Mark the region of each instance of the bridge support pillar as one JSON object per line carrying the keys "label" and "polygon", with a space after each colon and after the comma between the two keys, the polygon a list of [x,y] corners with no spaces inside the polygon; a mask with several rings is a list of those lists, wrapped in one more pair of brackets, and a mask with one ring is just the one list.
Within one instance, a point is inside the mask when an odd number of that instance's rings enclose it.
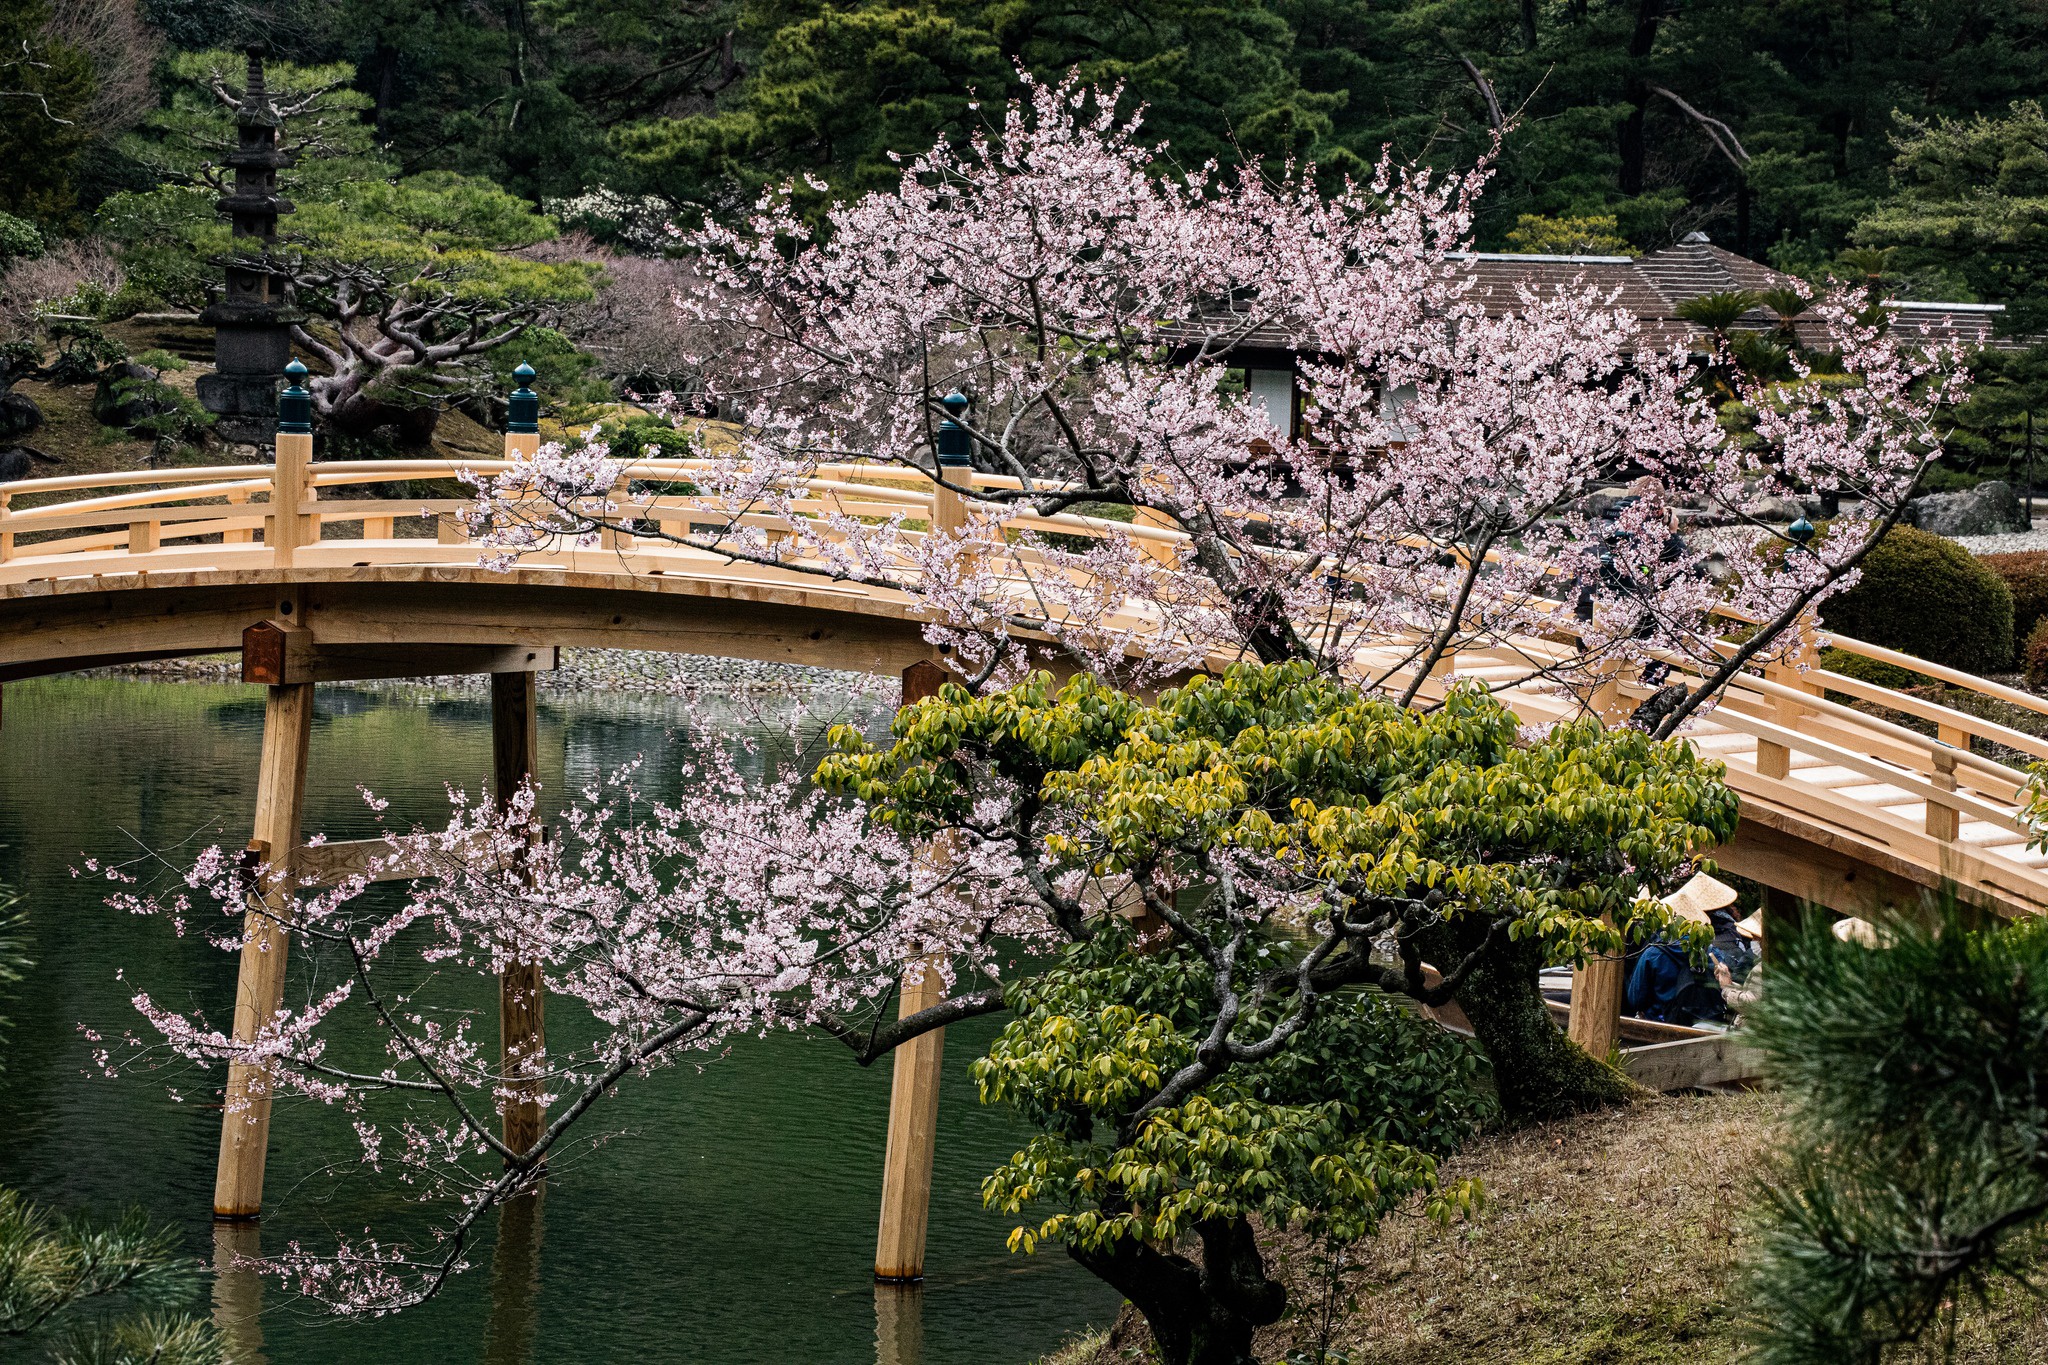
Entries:
{"label": "bridge support pillar", "polygon": [[[537,674],[523,671],[491,674],[495,798],[503,806],[536,771],[537,729]],[[518,1070],[525,1060],[544,1049],[544,994],[540,965],[520,962],[500,974],[501,1071],[508,1075]],[[540,1139],[545,1112],[536,1098],[507,1101],[502,1118],[502,1136],[507,1147],[523,1153]]]}
{"label": "bridge support pillar", "polygon": [[1570,1039],[1593,1057],[1604,1060],[1612,1053],[1620,1037],[1620,1023],[1626,990],[1624,953],[1617,952],[1591,957],[1573,972],[1571,1004],[1567,1031]]}
{"label": "bridge support pillar", "polygon": [[[875,1279],[885,1283],[916,1282],[923,1275],[945,1030],[936,1028],[895,1048],[882,1198],[875,1264]],[[942,1001],[945,990],[938,957],[931,957],[907,967],[899,995],[899,1017],[907,1017]],[[941,666],[922,660],[903,671],[902,704],[906,706],[936,694],[946,675]]]}
{"label": "bridge support pillar", "polygon": [[[923,1275],[945,1030],[937,1028],[895,1048],[881,1215],[876,1251],[875,1276],[881,1282],[911,1282],[921,1280]],[[929,958],[907,970],[901,990],[899,1017],[909,1016],[942,1001],[945,992],[938,958]]]}
{"label": "bridge support pillar", "polygon": [[[277,1013],[281,1003],[289,937],[278,917],[288,910],[293,893],[288,877],[269,882],[271,874],[289,872],[300,837],[314,684],[292,683],[268,688],[251,852],[265,881],[249,905],[239,966],[233,1028],[237,1042],[251,1042]],[[217,1165],[214,1211],[216,1219],[247,1220],[260,1215],[271,1106],[270,1082],[262,1067],[238,1062],[230,1065]]]}

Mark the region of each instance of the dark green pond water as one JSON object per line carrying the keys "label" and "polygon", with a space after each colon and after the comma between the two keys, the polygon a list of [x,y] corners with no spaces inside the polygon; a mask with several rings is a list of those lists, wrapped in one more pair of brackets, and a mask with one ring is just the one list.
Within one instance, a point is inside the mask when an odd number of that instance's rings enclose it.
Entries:
{"label": "dark green pond water", "polygon": [[[245,1360],[346,1365],[356,1362],[868,1362],[897,1365],[1032,1361],[1076,1330],[1112,1317],[1116,1296],[1058,1254],[1012,1257],[1002,1247],[1010,1223],[980,1208],[978,1181],[1025,1136],[1014,1115],[977,1105],[965,1068],[995,1030],[988,1021],[948,1031],[926,1282],[920,1291],[877,1290],[870,1280],[889,1081],[886,1065],[863,1071],[829,1038],[787,1035],[749,1041],[627,1087],[599,1124],[622,1135],[555,1172],[530,1228],[508,1228],[438,1300],[393,1318],[356,1324],[318,1316],[277,1288],[225,1277],[213,1294]],[[7,685],[0,737],[0,879],[23,892],[36,968],[3,1009],[13,1019],[0,1086],[0,1182],[68,1212],[139,1206],[179,1229],[196,1256],[215,1254],[210,1202],[220,1114],[144,1075],[109,1081],[92,1071],[81,1025],[115,1036],[143,1024],[126,1002],[136,986],[225,1014],[233,998],[234,961],[199,938],[107,909],[104,882],[70,875],[78,861],[247,840],[263,712],[259,688],[63,678]],[[489,767],[489,710],[482,700],[323,687],[311,750],[306,829],[344,839],[374,833],[356,784],[392,799],[390,818],[432,820],[445,810],[444,783],[476,789]],[[387,1190],[319,1178],[327,1163],[355,1163],[359,1151],[339,1111],[304,1102],[279,1105],[273,1121],[262,1249],[385,1221],[394,1206]],[[541,780],[557,794],[644,753],[643,787],[664,797],[679,710],[665,700],[593,695],[543,703]]]}

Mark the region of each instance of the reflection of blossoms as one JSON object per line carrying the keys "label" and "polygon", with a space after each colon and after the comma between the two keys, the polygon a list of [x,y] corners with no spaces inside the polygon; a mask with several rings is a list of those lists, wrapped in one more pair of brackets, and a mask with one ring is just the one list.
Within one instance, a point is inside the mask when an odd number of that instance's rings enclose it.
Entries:
{"label": "reflection of blossoms", "polygon": [[[297,1247],[268,1266],[344,1313],[380,1314],[421,1300],[462,1267],[469,1234],[483,1213],[530,1186],[582,1117],[627,1080],[716,1049],[736,1035],[811,1026],[866,1034],[907,965],[936,953],[945,983],[997,981],[1005,955],[1047,942],[1052,929],[1030,898],[1009,843],[955,837],[942,861],[810,783],[806,763],[773,763],[704,734],[683,774],[688,807],[645,800],[628,769],[582,791],[561,815],[560,838],[539,838],[531,787],[501,808],[456,794],[446,828],[387,834],[378,865],[421,872],[398,902],[370,896],[364,875],[330,888],[256,884],[244,862],[215,848],[198,856],[176,895],[116,894],[122,909],[183,919],[210,905],[236,927],[217,943],[239,953],[243,907],[267,888],[278,920],[328,985],[262,1026],[251,1041],[139,991],[132,1001],[158,1035],[150,1049],[131,1039],[131,1061],[157,1048],[207,1066],[236,1061],[262,1068],[270,1094],[299,1095],[348,1110],[366,1166],[389,1172],[450,1214],[428,1242],[396,1246],[367,1240],[317,1251]],[[476,1028],[472,980],[490,981],[517,964],[539,967],[551,1013],[566,1015],[545,1049],[504,1064],[495,1040]],[[532,1149],[513,1151],[499,1137],[504,1106],[539,1096],[548,1125]],[[382,1062],[368,1063],[330,1046],[338,1031],[367,1020],[384,1039]],[[441,970],[423,983],[412,965],[422,959]]]}
{"label": "reflection of blossoms", "polygon": [[[699,263],[678,303],[723,349],[702,356],[708,395],[737,418],[738,435],[700,484],[726,518],[796,515],[793,536],[739,528],[717,539],[722,554],[913,592],[956,666],[971,677],[1012,678],[1033,641],[1049,641],[1098,671],[1140,679],[1234,658],[1308,658],[1417,701],[1425,678],[1451,655],[1570,635],[1571,647],[1523,651],[1518,665],[1580,691],[1621,664],[1684,663],[1707,680],[1665,718],[1672,729],[1747,662],[1776,658],[1793,628],[1895,518],[1932,446],[1930,420],[1962,383],[1953,350],[1917,348],[1861,321],[1847,296],[1817,303],[1848,379],[1771,385],[1737,376],[1738,398],[1758,413],[1753,440],[1731,441],[1687,356],[1650,350],[1633,316],[1584,283],[1488,295],[1460,259],[1490,164],[1447,177],[1382,164],[1370,180],[1324,196],[1308,167],[1154,175],[1160,152],[1114,115],[1115,93],[1028,82],[998,130],[911,159],[899,188],[832,209],[829,233],[813,234],[788,191],[766,194],[746,224],[678,235]],[[969,528],[948,545],[918,534],[920,517],[835,517],[803,492],[846,479],[849,459],[932,487],[942,396],[956,389],[972,399],[961,419],[978,470]],[[1721,561],[1673,534],[1673,509],[1689,506],[1734,519],[1758,491],[1860,498],[1865,521],[1838,520],[1825,542],[1803,547],[1766,525]],[[1280,431],[1228,372],[1235,348],[1279,344],[1295,351],[1300,431]],[[581,457],[554,451],[533,460],[534,487],[586,499],[565,531],[602,522]],[[1585,511],[1590,493],[1629,482],[1636,502],[1607,520]],[[1763,624],[1734,661],[1721,646],[1729,610]],[[501,552],[524,547],[520,530],[484,528]],[[1046,519],[1110,510],[1136,524]]]}

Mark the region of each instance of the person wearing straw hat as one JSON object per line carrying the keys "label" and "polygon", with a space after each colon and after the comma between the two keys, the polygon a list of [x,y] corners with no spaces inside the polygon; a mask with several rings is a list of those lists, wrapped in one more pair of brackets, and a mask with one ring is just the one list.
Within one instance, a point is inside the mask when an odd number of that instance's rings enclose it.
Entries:
{"label": "person wearing straw hat", "polygon": [[[1720,991],[1695,967],[1686,946],[1667,935],[1645,946],[1629,976],[1627,994],[1630,1012],[1642,1018],[1682,1025],[1726,1019],[1729,1013]],[[1663,901],[1677,918],[1708,926],[1714,933],[1713,961],[1745,975],[1754,958],[1736,931],[1736,922],[1730,910],[1737,898],[1735,889],[1702,872]]]}
{"label": "person wearing straw hat", "polygon": [[1761,959],[1761,947],[1764,934],[1762,913],[1760,909],[1735,925],[1736,935],[1744,941],[1752,960],[1746,974],[1739,979],[1731,963],[1716,957],[1715,974],[1725,1005],[1737,1015],[1754,1004],[1761,995],[1763,966]]}

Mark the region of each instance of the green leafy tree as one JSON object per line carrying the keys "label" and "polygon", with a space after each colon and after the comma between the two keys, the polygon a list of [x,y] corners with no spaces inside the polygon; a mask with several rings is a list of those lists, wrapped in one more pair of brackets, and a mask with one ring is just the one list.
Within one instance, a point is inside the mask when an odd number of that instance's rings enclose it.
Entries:
{"label": "green leafy tree", "polygon": [[[488,377],[483,357],[591,295],[596,265],[572,259],[541,261],[517,253],[556,236],[554,222],[490,181],[442,170],[398,177],[374,149],[363,96],[345,88],[349,68],[275,65],[266,73],[299,163],[281,177],[281,189],[297,207],[281,225],[283,247],[270,259],[290,277],[293,302],[311,317],[294,328],[294,340],[327,369],[311,381],[316,411],[330,430],[351,437],[394,424],[407,439],[425,439],[444,400],[471,391]],[[229,53],[189,54],[174,62],[171,98],[136,141],[137,154],[187,183],[115,196],[101,209],[100,220],[138,280],[177,302],[194,303],[216,287],[214,262],[242,250],[210,204],[223,179],[216,159],[233,141]]]}
{"label": "green leafy tree", "polygon": [[45,227],[69,227],[76,207],[75,168],[95,136],[84,115],[92,103],[95,85],[91,56],[51,29],[51,8],[41,0],[0,0],[0,211]]}
{"label": "green leafy tree", "polygon": [[2024,336],[2048,331],[2048,116],[2038,100],[2023,100],[1998,117],[1941,118],[1932,122],[1904,119],[1892,173],[1894,192],[1856,226],[1854,237],[1862,245],[1893,250],[1898,268],[1923,271],[1955,281],[1974,299],[2007,304],[2006,328]]}
{"label": "green leafy tree", "polygon": [[[1612,1102],[1630,1093],[1628,1081],[1563,1038],[1519,979],[1542,964],[1620,948],[1624,933],[1666,931],[1670,916],[1643,889],[1668,884],[1733,831],[1735,798],[1689,746],[1583,723],[1525,736],[1511,713],[1479,689],[1460,688],[1431,713],[1407,711],[1292,663],[1237,667],[1143,703],[1083,675],[1055,692],[1047,674],[977,697],[954,685],[898,715],[888,749],[840,728],[819,779],[866,802],[879,820],[972,857],[1015,858],[1051,922],[1082,947],[1042,978],[1010,988],[1018,1017],[977,1070],[986,1097],[1017,1103],[1046,1133],[990,1179],[984,1193],[998,1207],[1056,1206],[1016,1244],[1052,1239],[1141,1307],[1170,1361],[1246,1361],[1253,1331],[1278,1317],[1285,1295],[1265,1274],[1251,1220],[1297,1225],[1341,1243],[1364,1235],[1409,1195],[1427,1193],[1439,1215],[1464,1207],[1470,1191],[1437,1190],[1432,1155],[1454,1145],[1475,1119],[1467,1054],[1409,1032],[1356,987],[1400,991],[1426,1004],[1478,999],[1481,1043],[1542,1064],[1493,1078],[1509,1112],[1533,1113],[1558,1092]],[[1171,933],[1172,951],[1145,960],[1089,908],[1091,883]],[[1001,990],[958,995],[940,1022],[1007,1003]]]}
{"label": "green leafy tree", "polygon": [[2039,922],[1977,930],[1951,906],[1939,920],[1888,925],[1882,948],[1840,941],[1819,924],[1787,944],[1746,1024],[1790,1099],[1785,1145],[1769,1169],[1751,1278],[1753,1358],[1761,1365],[1869,1365],[1920,1357],[1914,1345],[1946,1334],[1961,1309],[2005,1281],[2029,1293],[2048,1204],[2048,934]]}
{"label": "green leafy tree", "polygon": [[1019,92],[1018,67],[1045,72],[1077,69],[1087,81],[1124,86],[1127,101],[1147,104],[1146,131],[1169,142],[1173,157],[1188,164],[1247,153],[1281,156],[1340,151],[1325,139],[1336,98],[1304,91],[1290,61],[1292,35],[1286,21],[1267,5],[1206,0],[1124,0],[1084,7],[978,0],[866,1],[850,4],[805,0],[748,0],[739,23],[760,53],[749,78],[728,106],[684,117],[647,120],[621,127],[617,144],[653,187],[678,200],[721,205],[750,201],[759,186],[799,172],[819,176],[840,198],[893,182],[901,173],[893,155],[928,148],[937,137],[964,138],[982,126],[986,111]]}

